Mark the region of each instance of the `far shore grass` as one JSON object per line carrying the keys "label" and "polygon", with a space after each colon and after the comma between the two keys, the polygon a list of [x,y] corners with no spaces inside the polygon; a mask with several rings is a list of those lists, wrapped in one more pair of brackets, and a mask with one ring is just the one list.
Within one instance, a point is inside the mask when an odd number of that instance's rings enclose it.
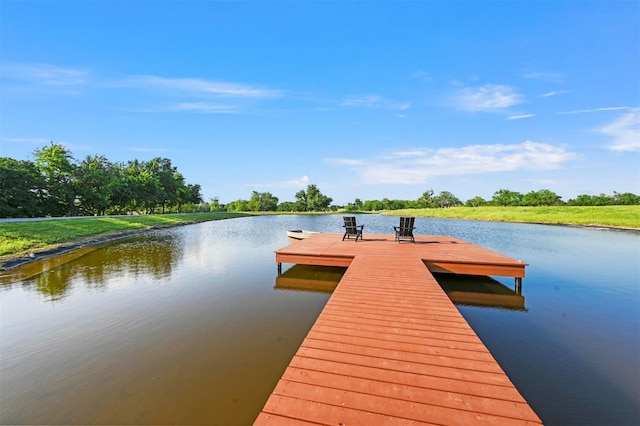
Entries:
{"label": "far shore grass", "polygon": [[460,207],[429,209],[415,209],[386,211],[382,214],[391,215],[474,220],[512,222],[569,225],[619,228],[640,230],[640,206],[630,206],[617,205],[613,206],[561,206],[539,207]]}
{"label": "far shore grass", "polygon": [[[214,212],[216,213],[199,213],[106,217],[85,217],[50,220],[0,223],[0,260],[23,255],[38,250],[44,250],[65,244],[81,243],[122,234],[156,228],[176,226],[206,221],[241,217],[263,213],[252,213]],[[555,206],[551,207],[465,207],[399,210],[379,212],[361,212],[389,215],[495,221],[607,227],[629,229],[640,231],[640,206],[601,206],[595,207]],[[300,214],[294,213],[264,212],[268,214]],[[348,214],[341,211],[323,214]]]}
{"label": "far shore grass", "polygon": [[199,213],[156,215],[93,217],[80,217],[46,220],[48,219],[19,222],[0,223],[0,259],[28,253],[35,250],[42,250],[69,243],[79,243],[96,239],[112,237],[120,234],[157,228],[168,227],[208,221],[247,216],[247,214],[239,213],[217,212],[213,213]]}

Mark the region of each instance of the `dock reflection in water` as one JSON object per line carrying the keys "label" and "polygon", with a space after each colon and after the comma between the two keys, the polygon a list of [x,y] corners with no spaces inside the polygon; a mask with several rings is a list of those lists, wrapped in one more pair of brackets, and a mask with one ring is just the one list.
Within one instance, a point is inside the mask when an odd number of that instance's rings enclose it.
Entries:
{"label": "dock reflection in water", "polygon": [[[520,311],[526,311],[524,296],[507,287],[498,281],[488,276],[464,275],[437,273],[433,275],[454,304],[470,306],[496,308]],[[327,293],[333,292],[347,269],[343,267],[337,267],[302,265],[295,265],[276,277],[275,290],[294,290]]]}
{"label": "dock reflection in water", "polygon": [[313,266],[309,265],[295,265],[276,277],[276,284],[274,288],[281,290],[295,290],[328,293],[333,292],[344,274],[347,268],[341,267]]}
{"label": "dock reflection in water", "polygon": [[486,276],[460,275],[447,274],[434,274],[435,278],[454,304],[472,306],[506,309],[511,310],[526,311],[524,296],[512,290],[493,278]]}

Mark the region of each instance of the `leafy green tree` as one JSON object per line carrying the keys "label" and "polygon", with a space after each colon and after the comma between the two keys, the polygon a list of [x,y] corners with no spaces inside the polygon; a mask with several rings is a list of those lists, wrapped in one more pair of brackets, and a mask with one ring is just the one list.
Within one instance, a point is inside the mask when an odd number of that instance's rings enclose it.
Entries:
{"label": "leafy green tree", "polygon": [[198,204],[203,201],[199,195],[199,184],[198,187],[198,196],[194,197],[191,186],[185,184],[185,180],[182,174],[176,171],[173,174],[174,187],[172,195],[167,198],[171,203],[171,207],[177,207],[177,212],[182,212],[183,205],[188,204]]}
{"label": "leafy green tree", "polygon": [[571,205],[584,206],[597,206],[612,205],[612,198],[604,194],[597,195],[597,196],[585,194],[580,194],[577,198],[573,200],[569,200],[567,204]]}
{"label": "leafy green tree", "polygon": [[48,195],[47,212],[53,216],[61,216],[67,214],[72,215],[76,215],[75,202],[77,185],[76,187],[75,172],[76,168],[71,152],[60,144],[51,142],[49,146],[44,147],[40,149],[36,149],[34,153],[36,167],[41,174],[44,180],[44,189]]}
{"label": "leafy green tree", "polygon": [[445,208],[457,206],[462,205],[462,202],[449,191],[442,191],[435,197],[433,197],[433,203],[441,208]]}
{"label": "leafy green tree", "polygon": [[188,202],[196,204],[199,204],[203,202],[203,200],[201,192],[201,185],[197,184],[187,184],[186,186],[189,192],[189,195]]}
{"label": "leafy green tree", "polygon": [[640,205],[640,196],[629,192],[625,193],[618,193],[614,191],[613,199],[615,204],[622,205]]}
{"label": "leafy green tree", "polygon": [[521,205],[526,206],[550,206],[561,205],[562,203],[561,197],[553,192],[547,189],[536,191],[532,191],[522,196]]}
{"label": "leafy green tree", "polygon": [[358,198],[357,197],[354,201],[353,205],[354,205],[356,211],[360,210],[362,208],[363,204],[363,202]]}
{"label": "leafy green tree", "polygon": [[479,196],[477,196],[466,201],[465,206],[470,207],[478,207],[486,204],[488,202]]}
{"label": "leafy green tree", "polygon": [[240,200],[237,200],[227,204],[226,207],[228,211],[250,211],[249,206],[249,202],[246,200],[238,199]]}
{"label": "leafy green tree", "polygon": [[365,211],[380,211],[384,209],[384,207],[382,201],[378,200],[367,200],[363,203],[362,210]]}
{"label": "leafy green tree", "polygon": [[162,188],[156,174],[148,169],[153,168],[144,163],[136,159],[128,162],[125,172],[126,174],[131,196],[127,208],[128,211],[142,211],[148,214],[153,214],[160,201],[164,198],[161,193]]}
{"label": "leafy green tree", "polygon": [[434,191],[431,189],[429,189],[423,193],[421,197],[420,196],[416,202],[417,206],[417,208],[426,208],[435,207],[432,197],[433,197]]}
{"label": "leafy green tree", "polygon": [[323,211],[328,210],[329,206],[333,200],[333,199],[322,194],[315,184],[308,185],[306,190],[301,190],[295,194],[296,199],[302,211]]}
{"label": "leafy green tree", "polygon": [[493,204],[501,206],[517,206],[521,204],[522,194],[518,192],[507,190],[509,189],[500,189],[494,193],[492,200]]}
{"label": "leafy green tree", "polygon": [[278,198],[274,196],[268,192],[261,192],[253,191],[252,196],[248,203],[249,211],[276,211],[278,204]]}
{"label": "leafy green tree", "polygon": [[225,206],[220,203],[218,197],[212,197],[209,204],[210,208],[210,211],[223,211],[225,207]]}
{"label": "leafy green tree", "polygon": [[84,215],[104,215],[110,204],[110,191],[111,185],[116,177],[116,173],[115,166],[108,161],[107,158],[101,155],[96,155],[92,156],[87,156],[78,166],[76,170],[77,188],[77,199],[80,211]]}
{"label": "leafy green tree", "polygon": [[162,213],[165,213],[166,207],[177,204],[178,189],[180,185],[184,185],[184,178],[180,175],[178,179],[176,177],[177,168],[173,166],[170,159],[157,157],[143,164],[146,170],[158,181],[158,189],[155,194],[157,199],[150,201],[152,210],[158,206],[162,206]]}
{"label": "leafy green tree", "polygon": [[113,164],[112,175],[107,190],[109,206],[105,212],[107,214],[124,214],[130,211],[135,211],[134,202],[136,183],[135,177],[128,171],[127,166],[123,163]]}
{"label": "leafy green tree", "polygon": [[302,209],[302,205],[298,202],[285,201],[278,204],[277,211],[286,212],[298,212],[303,211]]}
{"label": "leafy green tree", "polygon": [[34,163],[29,161],[21,161],[6,157],[0,157],[0,217],[37,217],[42,215],[42,192],[43,184],[42,177],[36,168]]}

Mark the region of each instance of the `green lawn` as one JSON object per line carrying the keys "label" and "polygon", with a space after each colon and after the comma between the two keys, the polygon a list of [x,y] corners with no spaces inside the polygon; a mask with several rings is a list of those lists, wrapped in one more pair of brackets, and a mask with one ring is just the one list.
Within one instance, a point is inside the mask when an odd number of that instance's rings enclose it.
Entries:
{"label": "green lawn", "polygon": [[205,221],[215,220],[246,216],[240,213],[196,213],[192,214],[179,214],[109,217],[87,217],[67,219],[0,223],[0,258],[23,253],[36,249],[42,249],[58,244],[87,240],[132,231],[180,225]]}
{"label": "green lawn", "polygon": [[462,207],[431,209],[416,209],[387,211],[383,214],[391,215],[441,218],[472,219],[479,220],[535,223],[614,227],[640,229],[640,206],[598,206],[594,207],[580,206],[553,206],[549,207]]}

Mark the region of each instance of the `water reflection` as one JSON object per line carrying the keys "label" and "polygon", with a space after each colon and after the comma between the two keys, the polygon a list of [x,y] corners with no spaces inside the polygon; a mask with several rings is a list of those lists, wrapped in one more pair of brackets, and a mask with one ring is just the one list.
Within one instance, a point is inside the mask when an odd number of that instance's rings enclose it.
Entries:
{"label": "water reflection", "polygon": [[344,274],[347,268],[339,267],[316,266],[306,265],[295,265],[290,268],[276,277],[276,282],[275,289],[284,290],[294,290],[327,293],[333,292]]}
{"label": "water reflection", "polygon": [[461,305],[522,311],[526,311],[524,296],[507,287],[500,282],[490,277],[486,276],[458,275],[450,274],[433,273],[434,276],[440,285],[445,291],[454,304]]}
{"label": "water reflection", "polygon": [[[179,234],[168,232],[159,234],[155,233],[134,237],[121,242],[110,242],[83,248],[22,266],[4,273],[0,278],[0,284],[9,285],[19,280],[22,286],[27,288],[32,287],[48,301],[58,302],[68,296],[70,288],[74,282],[81,282],[89,288],[96,290],[104,290],[111,277],[119,277],[121,283],[134,282],[142,277],[159,282],[165,281],[171,277],[173,270],[183,257],[184,247]],[[81,258],[82,263],[76,262]]]}

